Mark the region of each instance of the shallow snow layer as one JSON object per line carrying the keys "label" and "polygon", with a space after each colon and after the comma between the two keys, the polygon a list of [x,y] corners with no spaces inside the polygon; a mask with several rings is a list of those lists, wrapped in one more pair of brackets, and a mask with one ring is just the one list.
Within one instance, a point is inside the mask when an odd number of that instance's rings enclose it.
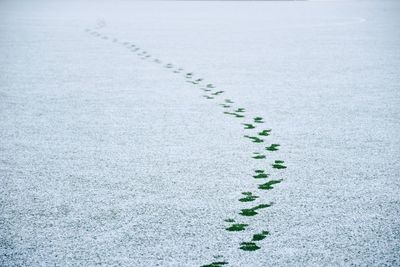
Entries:
{"label": "shallow snow layer", "polygon": [[[400,50],[399,20],[400,4],[395,1],[299,2],[208,2],[44,1],[1,1],[0,9],[0,266],[89,266],[98,264],[132,266],[197,266],[217,261],[227,261],[230,266],[308,266],[341,265],[395,266],[400,264],[399,102]],[[190,72],[225,91],[223,98],[234,99],[236,107],[244,107],[248,117],[262,116],[272,132],[265,141],[282,145],[263,163],[250,157],[261,147],[242,137],[247,133],[239,119],[226,116],[217,101],[205,99],[197,87],[185,81],[184,76],[149,60],[143,60],[121,44],[126,41],[133,43],[154,57]],[[274,178],[284,179],[272,191],[257,192],[258,181],[251,177],[255,169],[266,168],[276,159],[283,159],[288,168],[284,170],[269,170]],[[273,206],[252,217],[239,216],[239,211],[246,206],[238,201],[243,191],[256,192],[259,197],[254,204],[274,202]],[[258,243],[261,249],[251,252],[239,250],[239,244],[264,229],[271,234]],[[225,230],[227,217],[250,225],[245,231],[233,233]],[[109,40],[91,36],[84,29],[97,30]]]}

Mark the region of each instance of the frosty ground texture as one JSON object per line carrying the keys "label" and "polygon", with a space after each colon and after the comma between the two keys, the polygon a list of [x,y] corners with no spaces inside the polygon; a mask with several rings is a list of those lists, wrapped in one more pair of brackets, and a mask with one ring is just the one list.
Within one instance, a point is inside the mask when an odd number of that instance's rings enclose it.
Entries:
{"label": "frosty ground texture", "polygon": [[[215,262],[228,262],[228,266],[316,266],[329,265],[400,266],[399,98],[400,56],[399,12],[400,4],[395,1],[259,2],[222,2],[34,1],[0,1],[0,266],[91,266],[99,264],[113,266],[198,266]],[[250,131],[221,108],[168,68],[162,68],[127,51],[123,46],[91,36],[84,29],[95,27],[103,22],[102,34],[134,43],[158,58],[175,64],[214,84],[224,95],[245,109],[245,113],[263,117],[266,129],[273,129],[263,147],[280,144],[277,151],[259,151],[260,144],[243,137]],[[255,151],[267,156],[267,160],[283,160],[287,170],[265,168],[281,183],[264,185],[274,190],[259,191],[259,180],[252,178],[263,159],[255,159]],[[265,203],[275,203],[254,216],[239,216],[245,204],[251,207]],[[226,232],[231,217],[246,225],[246,231]],[[260,249],[249,251],[238,249],[256,237]],[[243,192],[253,192],[258,198],[249,203],[242,202]]]}

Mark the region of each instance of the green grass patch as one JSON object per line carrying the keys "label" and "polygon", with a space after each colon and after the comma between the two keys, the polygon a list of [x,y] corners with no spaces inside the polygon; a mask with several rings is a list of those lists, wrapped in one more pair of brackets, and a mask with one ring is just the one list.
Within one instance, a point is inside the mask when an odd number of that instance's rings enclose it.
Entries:
{"label": "green grass patch", "polygon": [[271,131],[273,131],[271,129],[268,129],[264,130],[258,133],[260,136],[269,136]]}
{"label": "green grass patch", "polygon": [[253,235],[252,240],[253,241],[260,241],[266,238],[267,235],[269,235],[269,232],[267,231],[262,231],[261,233],[255,234]]}
{"label": "green grass patch", "polygon": [[265,159],[266,157],[266,156],[257,152],[254,152],[256,153],[252,153],[255,155],[251,158],[258,159]]}
{"label": "green grass patch", "polygon": [[261,143],[265,141],[263,140],[258,137],[245,135],[243,136],[245,137],[252,140],[252,142],[257,143]]}
{"label": "green grass patch", "polygon": [[243,115],[231,112],[224,112],[224,114],[232,115],[238,118],[242,118],[246,116]]}
{"label": "green grass patch", "polygon": [[253,178],[258,179],[264,179],[269,177],[269,174],[267,173],[263,170],[256,170],[255,173],[257,174],[253,175]]}
{"label": "green grass patch", "polygon": [[223,93],[224,93],[224,91],[218,91],[214,93],[211,94],[216,96]]}
{"label": "green grass patch", "polygon": [[270,190],[274,188],[273,185],[280,183],[283,180],[272,180],[270,181],[269,181],[265,183],[258,186],[259,189],[264,190]]}
{"label": "green grass patch", "polygon": [[254,216],[258,214],[255,210],[251,208],[252,209],[242,209],[240,213],[239,214],[243,216]]}
{"label": "green grass patch", "polygon": [[275,163],[273,164],[272,165],[273,168],[278,169],[283,169],[287,168],[284,164],[283,166],[284,161],[280,160],[275,160]]}
{"label": "green grass patch", "polygon": [[211,264],[205,265],[200,266],[202,267],[220,267],[224,265],[228,264],[228,262],[222,261],[218,262],[212,262]]}
{"label": "green grass patch", "polygon": [[244,250],[245,251],[254,251],[260,249],[260,248],[256,243],[252,242],[242,242],[240,245],[240,249]]}
{"label": "green grass patch", "polygon": [[271,144],[270,146],[265,148],[267,151],[277,151],[279,146],[281,145],[277,144]]}
{"label": "green grass patch", "polygon": [[261,117],[255,117],[254,120],[255,123],[264,123],[263,118]]}
{"label": "green grass patch", "polygon": [[240,202],[250,202],[255,200],[260,197],[254,195],[250,192],[242,192],[243,195],[245,195],[245,197],[239,199]]}
{"label": "green grass patch", "polygon": [[233,224],[229,227],[225,229],[228,231],[241,231],[245,230],[245,227],[249,226],[246,224]]}
{"label": "green grass patch", "polygon": [[242,124],[245,126],[244,129],[253,129],[256,127],[254,125],[250,124]]}

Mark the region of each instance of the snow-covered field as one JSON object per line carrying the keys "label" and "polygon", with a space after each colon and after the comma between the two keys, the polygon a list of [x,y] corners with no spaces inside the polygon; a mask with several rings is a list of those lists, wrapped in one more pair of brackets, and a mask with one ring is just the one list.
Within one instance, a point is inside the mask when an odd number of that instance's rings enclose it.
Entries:
{"label": "snow-covered field", "polygon": [[[400,266],[400,261],[400,14],[400,1],[260,2],[199,2],[63,1],[4,1],[0,6],[0,266],[198,266],[218,262],[234,266]],[[243,231],[228,231],[235,223],[246,224]],[[280,144],[277,151],[265,150],[272,144]],[[271,175],[262,179],[257,169]],[[254,117],[262,117],[265,123],[256,123]],[[254,210],[260,204],[273,205]],[[285,161],[272,167],[276,160]]]}

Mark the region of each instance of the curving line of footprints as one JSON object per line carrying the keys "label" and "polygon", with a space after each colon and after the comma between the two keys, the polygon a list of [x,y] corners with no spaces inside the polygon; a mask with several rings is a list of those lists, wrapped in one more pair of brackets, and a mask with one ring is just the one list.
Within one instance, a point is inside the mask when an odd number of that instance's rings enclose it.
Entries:
{"label": "curving line of footprints", "polygon": [[[225,92],[221,90],[217,90],[213,84],[204,82],[204,78],[196,78],[193,72],[184,72],[184,69],[175,66],[171,63],[164,63],[164,68],[171,69],[173,73],[179,74],[184,73],[183,77],[185,78],[186,82],[190,83],[197,87],[204,92],[203,97],[209,100],[217,100],[219,105],[224,109],[224,114],[244,120],[246,111],[245,108],[239,107],[233,108],[234,101],[226,98],[221,101],[221,97]],[[251,157],[256,160],[264,160],[268,159],[267,153],[272,153],[279,150],[280,144],[271,143],[267,147],[262,144],[271,133],[272,129],[264,129],[260,131],[254,130],[260,125],[265,123],[263,117],[253,117],[251,122],[243,122],[241,123],[246,131],[251,132],[253,129],[253,135],[247,134],[243,136],[251,142],[263,145],[263,152],[254,152]],[[123,42],[116,38],[111,38],[105,35],[101,34],[98,30],[105,27],[105,21],[99,21],[94,29],[85,29],[86,33],[104,40],[109,40],[115,43],[121,44],[136,55],[143,60],[150,60],[154,63],[159,64],[163,64],[162,60],[154,57],[146,51],[131,42],[125,41]],[[256,169],[252,175],[253,179],[264,181],[258,185],[258,190],[269,190],[273,189],[275,185],[280,183],[283,179],[270,179],[270,174],[264,169]],[[270,233],[266,230],[253,234],[251,240],[240,243],[239,249],[246,251],[253,251],[261,249],[257,242],[266,238]],[[264,203],[241,209],[239,213],[240,217],[249,217],[257,215],[262,210],[272,206],[274,203]],[[249,225],[244,223],[240,223],[233,219],[229,218],[224,220],[229,226],[224,229],[227,231],[234,232],[245,231]],[[241,192],[241,196],[238,200],[244,204],[255,201],[261,197],[251,192]],[[272,169],[281,170],[287,167],[283,160],[275,160],[271,165]],[[225,261],[215,261],[210,264],[204,265],[201,267],[220,267],[229,263]],[[213,256],[216,260],[224,256]]]}

